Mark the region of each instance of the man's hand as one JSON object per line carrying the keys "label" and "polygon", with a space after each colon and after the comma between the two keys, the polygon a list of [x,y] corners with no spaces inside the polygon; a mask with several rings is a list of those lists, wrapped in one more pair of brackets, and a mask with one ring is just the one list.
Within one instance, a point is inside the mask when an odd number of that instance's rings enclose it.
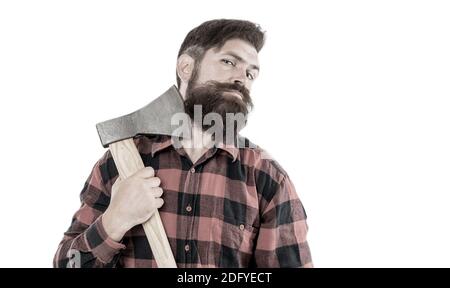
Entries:
{"label": "man's hand", "polygon": [[112,187],[111,196],[111,201],[109,206],[103,215],[102,219],[104,228],[109,237],[115,241],[120,241],[126,232],[136,225],[141,224],[147,221],[157,209],[163,205],[163,201],[160,197],[162,196],[163,190],[159,187],[160,183],[160,179],[154,176],[154,170],[150,167],[145,167],[128,178],[124,180],[118,178]]}

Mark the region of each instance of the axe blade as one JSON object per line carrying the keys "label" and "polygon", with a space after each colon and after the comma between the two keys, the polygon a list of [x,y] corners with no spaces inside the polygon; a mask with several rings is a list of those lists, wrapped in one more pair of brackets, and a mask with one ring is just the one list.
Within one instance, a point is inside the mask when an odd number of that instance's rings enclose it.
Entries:
{"label": "axe blade", "polygon": [[99,123],[96,126],[102,145],[106,148],[112,143],[120,141],[125,139],[132,138],[139,134],[148,134],[173,135],[176,128],[171,123],[171,117],[177,113],[184,113],[184,102],[177,88],[173,86],[164,93],[146,106],[132,113],[116,118]]}

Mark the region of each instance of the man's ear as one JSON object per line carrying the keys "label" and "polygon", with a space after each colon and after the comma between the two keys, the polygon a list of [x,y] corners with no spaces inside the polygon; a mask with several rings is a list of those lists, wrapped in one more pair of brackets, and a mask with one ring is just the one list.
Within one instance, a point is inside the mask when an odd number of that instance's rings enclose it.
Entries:
{"label": "man's ear", "polygon": [[177,65],[176,69],[178,77],[181,79],[181,82],[187,84],[192,75],[193,69],[194,71],[195,60],[190,56],[186,54],[181,54],[183,55],[180,55],[177,61]]}

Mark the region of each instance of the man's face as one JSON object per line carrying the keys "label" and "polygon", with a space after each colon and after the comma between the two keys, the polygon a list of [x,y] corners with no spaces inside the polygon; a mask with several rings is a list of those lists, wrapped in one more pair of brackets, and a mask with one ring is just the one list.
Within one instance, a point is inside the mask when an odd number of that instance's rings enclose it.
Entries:
{"label": "man's face", "polygon": [[258,54],[255,48],[247,42],[239,39],[231,39],[225,43],[221,49],[214,48],[207,50],[201,62],[196,81],[197,84],[204,84],[210,81],[216,81],[222,83],[239,83],[250,91],[254,80],[255,80],[259,72],[259,67]]}
{"label": "man's face", "polygon": [[[212,112],[218,113],[222,117],[224,126],[226,123],[226,114],[230,113],[234,114],[241,113],[246,117],[253,104],[250,95],[250,89],[259,72],[259,67],[258,54],[255,48],[247,42],[239,39],[233,39],[226,42],[220,49],[212,48],[206,51],[204,57],[193,72],[187,87],[185,104],[187,112],[193,119],[194,105],[201,105],[203,116]],[[230,130],[231,127],[225,127],[223,131]],[[205,131],[209,126],[203,124]]]}

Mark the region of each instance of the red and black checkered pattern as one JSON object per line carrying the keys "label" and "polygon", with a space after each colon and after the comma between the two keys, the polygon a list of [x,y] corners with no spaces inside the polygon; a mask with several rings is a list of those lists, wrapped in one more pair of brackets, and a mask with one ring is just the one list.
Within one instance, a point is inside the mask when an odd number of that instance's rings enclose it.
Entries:
{"label": "red and black checkered pattern", "polygon": [[[153,167],[164,191],[163,198],[165,203],[159,211],[178,267],[312,267],[312,261],[306,237],[308,228],[306,221],[306,213],[289,177],[276,161],[267,157],[265,152],[260,148],[213,147],[193,165],[183,148],[175,149],[169,136],[142,135],[134,139],[145,165]],[[108,237],[102,225],[102,214],[109,206],[111,187],[119,175],[109,150],[95,165],[81,192],[81,207],[74,215],[72,223],[61,242],[54,258],[54,267],[66,267],[70,256],[75,251],[79,252],[80,267],[157,267],[141,224],[129,230],[119,244]]]}

